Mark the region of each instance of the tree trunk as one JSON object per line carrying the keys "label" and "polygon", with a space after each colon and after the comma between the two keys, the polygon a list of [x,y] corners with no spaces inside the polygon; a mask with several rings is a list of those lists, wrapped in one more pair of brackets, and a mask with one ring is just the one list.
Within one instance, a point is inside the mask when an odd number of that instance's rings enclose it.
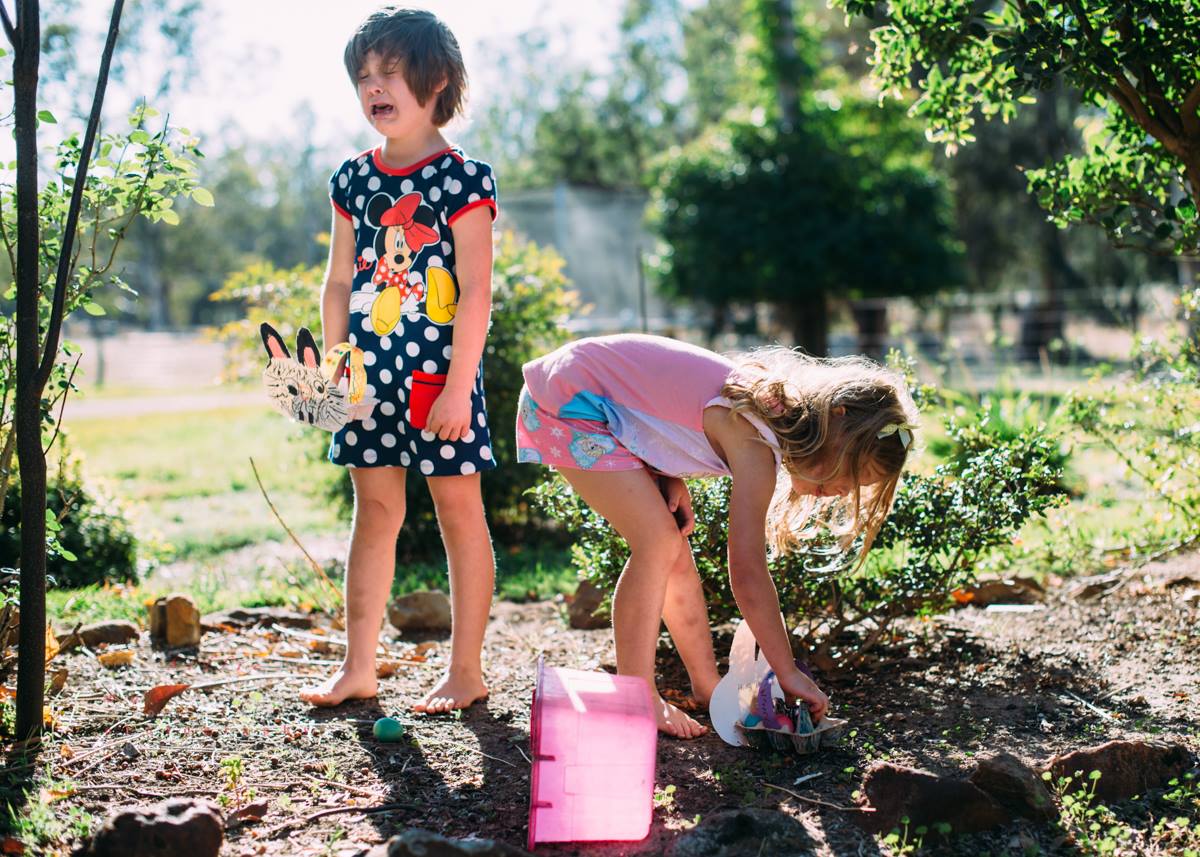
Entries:
{"label": "tree trunk", "polygon": [[40,55],[39,3],[35,0],[18,0],[13,71],[15,132],[17,161],[17,249],[16,292],[17,388],[15,403],[15,423],[21,487],[20,621],[18,651],[18,690],[16,702],[16,732],[18,740],[37,739],[42,727],[45,671],[46,509],[46,461],[42,446],[39,370],[41,356],[39,338],[39,233],[37,183],[36,105]]}
{"label": "tree trunk", "polygon": [[37,173],[36,107],[40,54],[40,13],[38,0],[19,0],[15,30],[5,24],[14,48],[14,111],[17,158],[17,251],[16,292],[17,382],[15,423],[21,483],[20,615],[16,728],[18,740],[37,740],[42,730],[45,682],[46,508],[46,460],[42,442],[41,398],[58,354],[75,235],[124,0],[115,0],[97,80],[96,90],[80,153],[68,211],[65,220],[44,342],[39,342],[41,289],[39,265],[40,248]]}
{"label": "tree trunk", "polygon": [[852,302],[851,313],[857,329],[857,351],[877,361],[882,361],[886,353],[887,337],[887,304],[885,299],[870,299]]}
{"label": "tree trunk", "polygon": [[778,57],[776,85],[781,120],[784,130],[794,129],[799,121],[799,95],[798,82],[794,77],[797,60],[795,27],[793,17],[793,0],[773,0],[779,20],[779,24],[773,48]]}
{"label": "tree trunk", "polygon": [[790,305],[781,308],[793,333],[794,344],[813,356],[824,357],[828,355],[828,305],[826,293],[822,291],[811,293],[808,301],[802,305]]}

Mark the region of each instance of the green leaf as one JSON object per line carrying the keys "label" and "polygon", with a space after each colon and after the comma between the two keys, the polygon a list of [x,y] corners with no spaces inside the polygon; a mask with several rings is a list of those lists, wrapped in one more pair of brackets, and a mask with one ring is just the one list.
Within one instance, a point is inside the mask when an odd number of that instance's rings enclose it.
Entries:
{"label": "green leaf", "polygon": [[191,194],[191,198],[200,205],[210,207],[214,206],[214,199],[212,193],[208,190],[201,187],[196,187]]}
{"label": "green leaf", "polygon": [[180,217],[173,209],[166,209],[160,212],[160,219],[170,225],[178,225],[180,222]]}
{"label": "green leaf", "polygon": [[89,315],[98,317],[106,315],[106,310],[100,305],[90,300],[82,303],[82,309]]}
{"label": "green leaf", "polygon": [[71,551],[59,545],[57,548],[57,554],[64,559],[71,562],[77,561],[78,557]]}
{"label": "green leaf", "polygon": [[57,124],[57,121],[53,114],[48,110],[43,109],[37,112],[37,119],[41,122],[49,124]]}

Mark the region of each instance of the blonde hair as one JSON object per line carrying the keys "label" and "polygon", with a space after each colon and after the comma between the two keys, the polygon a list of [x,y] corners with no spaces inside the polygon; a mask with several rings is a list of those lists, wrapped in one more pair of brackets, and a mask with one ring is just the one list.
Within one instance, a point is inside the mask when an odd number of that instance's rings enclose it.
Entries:
{"label": "blonde hair", "polygon": [[[752,415],[767,425],[778,440],[784,468],[768,516],[766,536],[773,556],[788,552],[824,533],[834,535],[846,551],[861,538],[861,551],[854,566],[861,566],[890,509],[901,472],[913,447],[911,429],[918,424],[918,412],[902,377],[866,357],[816,358],[784,347],[767,347],[733,356],[735,366],[721,392],[731,403],[730,413]],[[820,466],[829,480],[848,472],[856,486],[849,497],[819,498],[794,494],[788,475],[795,474],[809,479],[804,470]],[[858,487],[870,464],[884,477],[870,486]]]}

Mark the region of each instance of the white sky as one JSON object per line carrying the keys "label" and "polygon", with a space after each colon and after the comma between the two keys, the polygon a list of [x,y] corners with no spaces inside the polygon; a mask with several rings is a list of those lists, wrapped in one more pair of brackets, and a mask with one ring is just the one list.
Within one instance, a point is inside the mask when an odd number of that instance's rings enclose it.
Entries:
{"label": "white sky", "polygon": [[[219,148],[220,137],[268,140],[278,135],[306,135],[315,146],[341,148],[371,132],[360,112],[341,60],[346,40],[363,17],[382,3],[372,0],[205,0],[194,46],[199,72],[186,91],[171,94],[168,105],[173,125],[185,127],[200,135],[204,149]],[[603,65],[614,45],[621,0],[490,0],[427,0],[412,3],[434,11],[452,28],[462,46],[476,104],[486,97],[486,87],[504,85],[480,60],[480,44],[539,26],[562,35],[564,53],[588,65]],[[79,41],[79,67],[90,75],[96,67],[111,5],[107,0],[82,0],[78,23],[87,37]],[[132,82],[151,87],[161,74],[153,57],[146,57],[146,66],[129,75]],[[109,106],[123,109],[142,92],[110,91]],[[296,122],[299,107],[308,102],[315,114],[315,123]],[[12,138],[0,134],[0,158],[11,158]],[[76,94],[81,112],[90,101],[91,92]],[[59,135],[47,132],[46,141]]]}

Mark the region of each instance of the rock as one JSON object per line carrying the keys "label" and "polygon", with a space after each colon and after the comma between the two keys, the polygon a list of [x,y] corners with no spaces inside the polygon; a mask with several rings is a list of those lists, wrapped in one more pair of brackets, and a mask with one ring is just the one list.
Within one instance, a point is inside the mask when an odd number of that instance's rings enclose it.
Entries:
{"label": "rock", "polygon": [[963,779],[937,776],[928,772],[878,761],[867,772],[863,781],[863,790],[875,812],[857,814],[855,819],[860,826],[871,833],[886,833],[902,826],[900,818],[909,818],[909,831],[924,825],[932,831],[936,823],[948,823],[953,833],[968,833],[990,829],[1010,821],[1012,815],[976,785]]}
{"label": "rock", "polygon": [[988,794],[999,804],[1014,815],[1039,821],[1051,821],[1057,814],[1050,794],[1039,774],[1019,758],[1007,753],[1001,753],[981,760],[969,778],[970,782]]}
{"label": "rock", "polygon": [[202,627],[204,631],[218,631],[222,625],[244,628],[259,626],[277,625],[300,629],[311,629],[316,622],[312,616],[277,607],[256,607],[254,608],[238,608],[227,611],[205,615],[202,619]]}
{"label": "rock", "polygon": [[768,854],[780,857],[801,857],[815,853],[814,843],[802,824],[784,813],[763,809],[746,808],[722,812],[704,818],[700,824],[676,838],[665,851],[665,857],[755,857]]}
{"label": "rock", "polygon": [[121,809],[108,818],[77,857],[208,857],[217,857],[223,841],[224,824],[218,809],[210,802],[191,799],[174,798],[156,805]]}
{"label": "rock", "polygon": [[425,830],[409,829],[372,849],[366,857],[530,857],[529,852],[504,843],[486,839],[453,840]]}
{"label": "rock", "polygon": [[1044,588],[1037,580],[1027,577],[981,580],[974,585],[955,591],[954,598],[960,604],[968,604],[980,607],[986,607],[993,604],[1030,604],[1042,601],[1044,596]]}
{"label": "rock", "polygon": [[[140,634],[140,630],[137,624],[129,621],[108,621],[90,624],[80,628],[78,633],[79,637],[84,645],[91,648],[101,644],[122,644],[137,640]],[[64,646],[73,636],[71,632],[57,635],[58,642]]]}
{"label": "rock", "polygon": [[607,593],[599,587],[587,580],[581,580],[567,610],[570,628],[589,630],[607,628],[611,625],[611,616],[607,610],[597,613]]}
{"label": "rock", "polygon": [[1100,777],[1096,785],[1096,796],[1105,801],[1121,801],[1165,785],[1172,778],[1178,776],[1193,766],[1194,760],[1189,750],[1183,744],[1154,740],[1114,740],[1101,745],[1053,757],[1046,766],[1055,781],[1062,777],[1074,777],[1077,785],[1088,785],[1087,778],[1092,771],[1100,771]]}
{"label": "rock", "polygon": [[388,606],[388,617],[391,624],[399,630],[449,630],[451,626],[451,609],[450,602],[446,594],[436,590],[420,591],[399,597]]}
{"label": "rock", "polygon": [[151,636],[155,641],[164,642],[169,647],[199,646],[201,635],[200,613],[195,603],[189,596],[182,594],[173,594],[156,600],[150,609],[150,626]]}

